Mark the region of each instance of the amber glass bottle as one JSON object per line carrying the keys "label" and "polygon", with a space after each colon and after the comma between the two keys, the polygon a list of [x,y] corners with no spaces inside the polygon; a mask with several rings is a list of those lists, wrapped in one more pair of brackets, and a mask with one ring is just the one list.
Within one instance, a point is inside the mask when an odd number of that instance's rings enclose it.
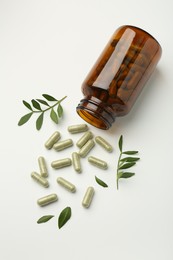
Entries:
{"label": "amber glass bottle", "polygon": [[82,90],[84,97],[77,107],[77,113],[85,120],[89,123],[101,129],[109,129],[116,117],[123,116],[127,114],[131,109],[142,89],[155,68],[161,56],[161,47],[155,38],[145,31],[139,28],[132,26],[122,26],[116,30],[112,37],[86,78],[82,85]]}

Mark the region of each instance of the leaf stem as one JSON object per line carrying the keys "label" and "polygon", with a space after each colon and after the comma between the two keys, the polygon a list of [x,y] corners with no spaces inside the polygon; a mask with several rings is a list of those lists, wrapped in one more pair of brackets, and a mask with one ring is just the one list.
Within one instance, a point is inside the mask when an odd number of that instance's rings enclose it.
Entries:
{"label": "leaf stem", "polygon": [[119,189],[119,185],[118,180],[119,180],[117,176],[116,184],[117,182],[117,191]]}
{"label": "leaf stem", "polygon": [[119,170],[121,162],[122,161],[120,161],[122,156],[122,152],[121,151],[118,159],[117,170],[117,177],[116,181],[117,185],[117,191],[119,187],[118,183],[119,179],[118,177],[119,171]]}
{"label": "leaf stem", "polygon": [[51,109],[61,103],[67,96],[64,96],[63,98],[57,101],[54,105],[50,106],[47,108],[43,110],[33,110],[32,109],[33,113],[38,113],[43,112],[43,113]]}

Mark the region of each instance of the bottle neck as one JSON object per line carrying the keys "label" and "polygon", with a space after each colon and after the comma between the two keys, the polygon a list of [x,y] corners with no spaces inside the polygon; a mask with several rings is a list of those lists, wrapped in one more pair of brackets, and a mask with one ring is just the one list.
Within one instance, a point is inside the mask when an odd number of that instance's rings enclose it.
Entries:
{"label": "bottle neck", "polygon": [[101,129],[106,130],[110,128],[112,124],[115,120],[115,115],[114,117],[113,111],[110,106],[109,106],[100,100],[92,96],[88,97],[85,97],[85,98],[81,100],[76,109],[78,114],[87,122],[96,127]]}

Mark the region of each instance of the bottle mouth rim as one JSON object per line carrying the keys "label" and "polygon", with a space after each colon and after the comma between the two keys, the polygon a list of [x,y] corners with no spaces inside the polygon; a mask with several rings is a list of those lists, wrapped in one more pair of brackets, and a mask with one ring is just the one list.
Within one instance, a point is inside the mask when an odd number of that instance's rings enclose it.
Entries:
{"label": "bottle mouth rim", "polygon": [[100,104],[90,99],[91,100],[86,99],[82,99],[76,109],[77,112],[79,116],[83,118],[85,121],[94,126],[98,128],[103,130],[107,130],[111,127],[113,122],[115,121],[115,116],[114,118],[110,111],[107,111],[106,107],[103,106],[103,104]]}
{"label": "bottle mouth rim", "polygon": [[79,116],[83,118],[86,122],[100,129],[105,130],[109,129],[110,127],[110,125],[106,124],[108,123],[101,120],[95,115],[92,112],[85,108],[77,108],[77,112]]}

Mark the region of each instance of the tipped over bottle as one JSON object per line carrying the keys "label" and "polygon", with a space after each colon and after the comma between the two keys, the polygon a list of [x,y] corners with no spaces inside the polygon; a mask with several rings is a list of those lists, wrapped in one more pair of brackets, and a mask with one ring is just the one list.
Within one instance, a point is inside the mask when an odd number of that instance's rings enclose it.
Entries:
{"label": "tipped over bottle", "polygon": [[86,121],[96,127],[103,129],[109,129],[117,117],[123,116],[129,113],[141,91],[154,70],[161,56],[162,51],[160,45],[155,38],[145,31],[139,28],[132,26],[122,26],[116,30],[100,56],[84,81],[82,85],[82,90],[84,97],[77,106],[77,113]]}

